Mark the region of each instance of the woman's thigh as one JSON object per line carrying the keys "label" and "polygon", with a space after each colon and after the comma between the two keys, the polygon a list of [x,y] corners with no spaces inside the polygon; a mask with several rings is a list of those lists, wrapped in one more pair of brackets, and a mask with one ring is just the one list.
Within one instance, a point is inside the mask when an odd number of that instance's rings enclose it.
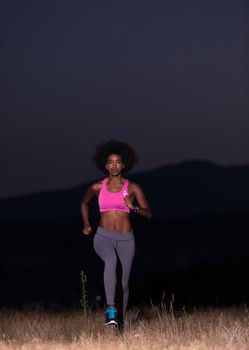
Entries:
{"label": "woman's thigh", "polygon": [[103,261],[105,261],[108,259],[116,259],[116,254],[114,244],[112,240],[104,237],[103,236],[99,234],[95,234],[93,242],[94,249],[96,253],[100,256]]}
{"label": "woman's thigh", "polygon": [[123,241],[119,241],[117,249],[117,254],[119,258],[123,268],[124,269],[128,271],[126,272],[130,271],[130,270],[133,260],[135,253],[135,239],[133,239],[131,240]]}

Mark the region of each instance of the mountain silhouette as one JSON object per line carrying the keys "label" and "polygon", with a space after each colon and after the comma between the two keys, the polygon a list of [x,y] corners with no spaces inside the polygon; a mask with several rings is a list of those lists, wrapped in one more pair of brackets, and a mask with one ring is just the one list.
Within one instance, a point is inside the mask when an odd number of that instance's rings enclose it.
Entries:
{"label": "mountain silhouette", "polygon": [[[249,209],[249,165],[235,166],[219,166],[209,161],[191,160],[172,165],[166,165],[149,171],[137,173],[128,174],[126,178],[138,182],[142,187],[151,207],[154,218],[162,218],[191,216],[202,213],[215,212],[226,212],[245,211]],[[80,217],[80,201],[86,189],[90,184],[89,182],[73,188],[65,190],[52,191],[4,199],[0,200],[0,220],[25,220],[29,219],[33,220],[50,219],[72,219]],[[90,213],[96,216],[97,200],[90,205]]]}

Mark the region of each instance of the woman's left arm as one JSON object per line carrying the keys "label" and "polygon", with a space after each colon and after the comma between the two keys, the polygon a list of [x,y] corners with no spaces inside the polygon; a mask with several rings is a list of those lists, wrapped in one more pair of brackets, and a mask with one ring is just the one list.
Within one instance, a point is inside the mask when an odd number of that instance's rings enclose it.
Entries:
{"label": "woman's left arm", "polygon": [[151,219],[152,215],[152,213],[149,207],[149,205],[146,199],[142,189],[137,183],[133,182],[129,184],[129,192],[135,197],[138,204],[138,206],[133,204],[132,201],[131,196],[128,196],[128,198],[125,198],[126,205],[132,210],[138,214],[148,219]]}

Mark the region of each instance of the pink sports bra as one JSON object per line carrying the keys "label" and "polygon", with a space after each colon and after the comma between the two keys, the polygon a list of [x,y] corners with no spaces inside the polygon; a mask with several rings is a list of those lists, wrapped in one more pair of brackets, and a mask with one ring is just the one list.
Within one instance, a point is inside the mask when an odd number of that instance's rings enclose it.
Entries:
{"label": "pink sports bra", "polygon": [[128,194],[128,182],[130,182],[126,179],[123,187],[120,191],[116,192],[112,192],[108,191],[106,186],[107,180],[109,178],[105,178],[102,183],[102,185],[99,193],[98,200],[100,211],[101,212],[116,210],[124,212],[130,212],[130,210],[126,205],[124,201],[123,196]]}

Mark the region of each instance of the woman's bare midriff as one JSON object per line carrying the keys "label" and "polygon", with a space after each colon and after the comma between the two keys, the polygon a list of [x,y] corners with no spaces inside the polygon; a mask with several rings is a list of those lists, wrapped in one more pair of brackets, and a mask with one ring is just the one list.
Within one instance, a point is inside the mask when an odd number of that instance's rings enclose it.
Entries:
{"label": "woman's bare midriff", "polygon": [[101,211],[99,226],[107,230],[115,231],[120,233],[124,233],[124,234],[129,232],[132,230],[131,221],[130,223],[129,213],[115,210],[110,211],[102,212]]}

